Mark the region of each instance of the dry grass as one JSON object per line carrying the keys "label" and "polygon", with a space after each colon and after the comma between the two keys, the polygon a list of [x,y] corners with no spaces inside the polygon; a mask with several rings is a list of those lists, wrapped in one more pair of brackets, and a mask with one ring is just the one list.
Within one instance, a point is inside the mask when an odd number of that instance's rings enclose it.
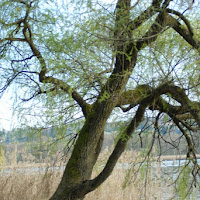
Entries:
{"label": "dry grass", "polygon": [[13,171],[12,173],[8,175],[4,175],[0,177],[1,178],[0,185],[0,200],[42,200],[49,199],[50,196],[55,189],[59,182],[61,174],[60,173],[58,174],[56,173],[43,175],[39,174],[29,175],[21,173],[20,173]]}
{"label": "dry grass", "polygon": [[145,200],[162,199],[160,189],[160,185],[158,182],[155,186],[155,183],[151,182],[147,183],[146,188],[143,183],[137,180],[135,183],[131,183],[123,189],[123,185],[125,178],[126,173],[125,170],[116,169],[105,183],[101,185],[98,189],[87,195],[86,198],[88,200],[95,200],[93,199],[102,200],[138,200],[142,199]]}
{"label": "dry grass", "polygon": [[[40,164],[21,163],[16,165],[16,161],[15,164],[7,166],[2,166],[2,171],[0,174],[0,200],[48,200],[55,190],[62,176],[62,170],[58,171],[51,168],[48,171],[44,172],[45,167],[46,165],[44,163]],[[147,171],[143,170],[144,174],[140,173],[135,173],[135,168],[128,169],[123,169],[118,165],[117,165],[111,176],[98,188],[94,191],[89,194],[84,198],[87,200],[139,200],[156,200],[154,199],[160,200],[164,198],[162,198],[163,184],[159,179],[154,179],[155,172],[149,171],[148,174],[149,179],[145,179],[144,176]],[[137,158],[139,159],[138,155],[132,152],[125,152],[119,161],[121,163],[134,162],[138,162]],[[101,171],[102,167],[101,167],[105,162],[109,154],[108,151],[104,151],[101,155],[95,168],[93,177]],[[41,166],[44,171],[37,172],[33,170],[40,166]],[[124,182],[127,186],[123,189]],[[32,169],[28,173],[26,169]],[[127,179],[127,172],[129,172],[129,175]],[[159,175],[159,168],[157,173]],[[8,174],[8,170],[10,170]]]}
{"label": "dry grass", "polygon": [[[27,174],[22,172],[18,172],[14,169],[11,174],[7,175],[1,175],[0,188],[0,200],[47,200],[52,195],[56,188],[60,180],[62,173],[58,172],[42,174],[37,173],[35,174]],[[121,189],[124,182],[125,176],[125,170],[120,169],[116,169],[104,184],[103,184],[97,189],[89,194],[84,198],[87,200],[135,200],[144,199],[149,200],[158,199],[162,199],[161,192],[160,182],[154,183],[156,182],[148,182],[145,188],[141,182],[133,183],[129,184],[125,189]],[[146,196],[144,192],[146,188]]]}

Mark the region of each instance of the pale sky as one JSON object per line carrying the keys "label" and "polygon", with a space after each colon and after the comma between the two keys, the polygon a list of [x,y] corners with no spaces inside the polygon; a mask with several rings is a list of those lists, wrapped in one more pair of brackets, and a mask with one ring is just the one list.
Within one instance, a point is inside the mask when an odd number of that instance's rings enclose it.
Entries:
{"label": "pale sky", "polygon": [[8,93],[6,93],[0,100],[0,130],[5,129],[5,130],[9,130],[11,128],[12,116],[12,101],[8,99],[10,99],[10,97]]}
{"label": "pale sky", "polygon": [[[4,97],[0,98],[0,130],[4,129],[7,130],[11,130],[12,128],[12,124],[18,123],[17,122],[16,118],[15,121],[12,115],[13,115],[12,103],[14,102],[11,99],[10,101],[11,94],[10,92],[6,92],[3,96]],[[117,1],[115,0],[99,0],[99,2],[113,3]]]}

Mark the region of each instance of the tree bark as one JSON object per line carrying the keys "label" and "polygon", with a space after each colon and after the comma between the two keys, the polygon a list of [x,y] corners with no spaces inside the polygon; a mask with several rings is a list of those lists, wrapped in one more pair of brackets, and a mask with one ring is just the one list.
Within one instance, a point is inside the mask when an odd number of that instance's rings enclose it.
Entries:
{"label": "tree bark", "polygon": [[[134,44],[131,39],[132,35],[131,34],[132,28],[124,30],[125,24],[129,28],[130,21],[129,17],[130,7],[130,0],[119,0],[117,4],[115,31],[116,43],[115,41],[116,60],[114,69],[111,75],[102,89],[95,103],[90,108],[87,113],[85,123],[80,132],[69,161],[68,162],[61,181],[56,191],[50,200],[71,200],[82,199],[89,192],[95,189],[110,175],[119,157],[123,151],[126,143],[121,141],[111,156],[107,166],[103,172],[94,180],[90,180],[91,174],[100,152],[105,124],[112,111],[117,105],[120,100],[120,96],[124,91],[125,87],[135,65],[137,60],[137,55],[138,51],[156,40],[158,33],[162,32],[164,18],[163,13],[159,14],[155,21],[141,40]],[[143,111],[136,114],[139,115],[134,119],[126,133],[128,137],[139,124],[142,120],[142,117],[146,107],[143,106],[139,109]],[[161,1],[156,2],[157,7]],[[106,99],[104,96],[105,92],[107,95]],[[148,19],[145,18],[144,21]]]}
{"label": "tree bark", "polygon": [[[16,0],[15,3],[23,3],[26,7],[26,14],[24,18],[12,23],[4,24],[9,27],[15,25],[19,27],[12,32],[22,31],[19,38],[11,34],[3,39],[0,39],[0,43],[5,41],[12,42],[26,42],[29,46],[32,52],[32,56],[38,59],[40,67],[39,71],[33,72],[38,76],[40,84],[47,84],[51,87],[48,91],[61,90],[68,94],[77,102],[81,109],[85,118],[85,122],[79,133],[70,158],[67,164],[61,181],[51,200],[72,200],[83,199],[86,194],[95,189],[106,180],[111,173],[119,157],[124,150],[127,142],[133,132],[142,121],[147,106],[152,110],[158,110],[167,114],[172,118],[179,127],[178,115],[190,113],[200,128],[200,113],[199,104],[190,100],[183,89],[168,83],[161,85],[156,89],[146,85],[140,86],[130,91],[125,91],[125,87],[136,64],[138,52],[155,41],[160,34],[165,31],[168,27],[172,27],[187,43],[200,52],[200,42],[194,36],[194,32],[185,17],[179,12],[167,8],[171,0],[153,0],[150,6],[138,16],[134,19],[131,19],[132,13],[129,11],[135,6],[131,6],[131,0],[118,0],[115,12],[114,37],[113,41],[115,60],[114,69],[99,93],[96,101],[92,105],[88,104],[78,92],[68,84],[67,80],[58,79],[58,76],[48,75],[48,65],[42,54],[34,41],[31,21],[29,15],[33,1],[29,4],[23,1]],[[131,122],[123,133],[123,138],[120,138],[114,150],[110,156],[104,169],[96,178],[90,181],[93,168],[98,158],[102,146],[104,134],[104,128],[109,117],[115,107],[121,107],[122,111],[126,111],[138,105],[138,109],[134,117]],[[148,30],[138,39],[134,39],[133,32],[149,19],[157,13],[158,14]],[[171,95],[173,99],[180,103],[182,106],[172,106],[159,96],[168,93]],[[14,70],[13,78],[9,79],[1,91],[4,91],[16,77],[23,73],[27,75],[26,72],[20,71],[16,74]],[[39,86],[38,93],[34,94],[32,98],[37,94],[44,93]],[[179,18],[185,23],[186,28],[179,22]],[[123,105],[130,105],[127,109],[123,109]],[[178,19],[175,18],[171,15],[177,15]],[[189,139],[187,144],[191,147]]]}

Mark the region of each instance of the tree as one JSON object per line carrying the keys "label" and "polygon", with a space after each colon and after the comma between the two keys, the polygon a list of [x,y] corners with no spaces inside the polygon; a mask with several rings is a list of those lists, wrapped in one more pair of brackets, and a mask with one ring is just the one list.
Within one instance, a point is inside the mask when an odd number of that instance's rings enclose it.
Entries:
{"label": "tree", "polygon": [[[34,109],[29,111],[40,117],[38,119],[43,125],[48,122],[56,125],[65,126],[67,117],[70,118],[81,110],[84,122],[82,127],[76,136],[76,141],[70,158],[67,164],[61,181],[51,200],[64,199],[83,199],[86,194],[94,190],[104,182],[111,173],[120,156],[125,149],[129,139],[137,128],[145,119],[147,115],[155,116],[155,131],[152,137],[152,147],[154,139],[160,135],[159,122],[163,121],[165,117],[173,123],[181,132],[187,143],[187,161],[193,163],[193,172],[194,178],[199,174],[199,166],[197,162],[193,136],[200,126],[198,94],[199,94],[199,76],[198,65],[200,41],[198,39],[199,30],[195,28],[199,16],[193,8],[198,2],[182,0],[178,1],[168,0],[137,1],[136,3],[130,0],[119,0],[112,4],[104,4],[97,1],[93,2],[89,0],[85,1],[71,2],[30,0],[2,0],[0,5],[1,11],[0,55],[1,59],[1,95],[10,87],[15,87],[16,97],[24,102],[37,102],[39,107],[44,103],[46,108],[39,112]],[[114,112],[129,112],[127,125],[122,132],[102,172],[91,180],[92,171],[101,150],[106,122],[110,118],[114,119]]]}

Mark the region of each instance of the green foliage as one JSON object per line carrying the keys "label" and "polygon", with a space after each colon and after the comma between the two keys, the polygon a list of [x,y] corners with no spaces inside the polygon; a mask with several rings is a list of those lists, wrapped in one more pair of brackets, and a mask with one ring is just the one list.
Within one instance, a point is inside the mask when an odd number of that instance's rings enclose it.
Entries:
{"label": "green foliage", "polygon": [[102,101],[105,101],[109,99],[110,97],[109,93],[106,91],[104,91],[104,92],[100,99],[99,100],[100,104]]}
{"label": "green foliage", "polygon": [[[116,11],[112,4],[88,0],[76,1],[39,0],[13,1],[1,0],[0,5],[0,22],[1,26],[0,39],[0,57],[1,61],[0,68],[0,93],[2,94],[10,87],[14,94],[14,108],[23,129],[14,129],[15,141],[25,140],[35,142],[34,155],[39,159],[41,151],[46,151],[45,144],[51,144],[50,155],[57,150],[57,141],[63,141],[70,147],[73,143],[83,123],[82,117],[86,118],[85,129],[93,125],[93,120],[96,129],[102,130],[110,113],[118,114],[120,121],[127,121],[122,125],[116,140],[126,143],[130,137],[126,135],[128,122],[132,119],[136,111],[136,106],[151,96],[157,96],[153,92],[155,88],[165,82],[173,80],[174,84],[184,89],[179,91],[187,91],[188,97],[197,101],[200,93],[199,84],[199,53],[193,49],[183,38],[173,30],[173,25],[162,27],[154,20],[160,15],[154,14],[150,17],[155,10],[150,7],[147,11],[143,12],[151,2],[145,1],[139,1],[128,11],[127,7],[123,8],[122,4],[117,6]],[[151,158],[152,144],[157,136],[164,139],[155,131],[143,130],[138,135],[133,135],[136,139],[138,144],[141,137],[145,138],[144,151],[141,151],[141,158]],[[166,94],[160,100],[161,106],[156,104],[158,99],[154,99],[155,109],[168,113],[169,109],[168,103],[175,107],[180,105],[173,96]],[[99,105],[113,98],[116,102],[109,104],[104,111],[105,119],[101,118],[92,106],[95,101],[100,100],[95,105]],[[82,145],[99,138],[98,131],[89,138],[90,129],[77,144]],[[140,166],[140,175],[142,182],[151,168],[147,162]],[[117,105],[119,97],[118,91],[129,100],[128,105]],[[70,168],[75,172],[74,163],[77,163],[80,151],[76,150]],[[144,115],[155,117],[157,114],[152,105]],[[183,191],[188,187],[188,183],[184,180],[179,183],[178,190]],[[199,111],[196,103],[190,103],[190,108]],[[114,109],[115,104],[125,111],[130,110],[123,115],[119,108]],[[192,9],[185,8],[184,12],[190,13],[193,18]],[[163,128],[168,132],[168,125],[160,126],[161,133]],[[175,16],[180,23],[184,22],[183,18]],[[164,116],[162,123],[168,123],[168,118]],[[194,37],[198,39],[199,33],[197,28]],[[183,122],[179,126],[190,126]],[[185,24],[178,28],[188,28]],[[139,48],[141,43],[142,50],[138,52]],[[112,85],[116,80],[116,88]],[[183,193],[182,200],[187,195]],[[173,17],[177,13],[170,13]],[[186,176],[179,179],[190,178]],[[22,160],[19,154],[18,160]],[[184,173],[190,173],[185,169]],[[155,27],[161,31],[157,32]],[[192,19],[196,23],[197,19]],[[171,146],[175,146],[173,141]],[[137,17],[142,13],[139,19]],[[45,131],[49,133],[45,135]]]}
{"label": "green foliage", "polygon": [[191,179],[191,170],[190,165],[189,167],[188,165],[184,167],[181,174],[180,175],[177,182],[177,187],[178,195],[180,199],[180,200],[184,200],[189,196],[190,192],[191,192],[189,188],[191,187],[190,183]]}
{"label": "green foliage", "polygon": [[117,130],[117,135],[115,136],[114,145],[116,145],[119,139],[122,139],[122,141],[126,141],[130,138],[126,136],[128,135],[126,133],[128,122],[121,122],[120,126]]}
{"label": "green foliage", "polygon": [[154,165],[153,160],[154,162],[152,155],[153,157],[152,153],[151,155],[148,155],[148,159],[147,156],[147,154],[149,154],[148,150],[149,149],[143,149],[145,150],[141,151],[139,156],[137,156],[136,162],[130,163],[129,169],[127,169],[125,179],[123,183],[123,189],[125,189],[129,184],[134,183],[136,187],[144,187],[144,190],[141,192],[145,192],[146,183],[153,180],[149,180],[150,175],[152,175],[154,169],[156,169],[152,166]]}

